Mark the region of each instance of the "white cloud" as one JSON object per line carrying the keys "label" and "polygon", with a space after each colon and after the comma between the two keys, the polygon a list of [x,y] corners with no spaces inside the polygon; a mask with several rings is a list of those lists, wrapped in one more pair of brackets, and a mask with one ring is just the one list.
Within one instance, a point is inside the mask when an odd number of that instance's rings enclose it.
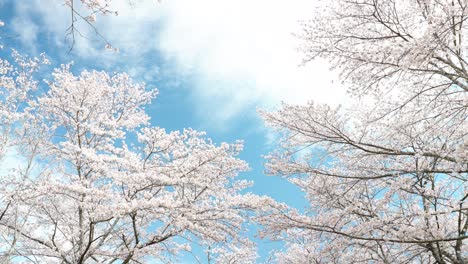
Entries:
{"label": "white cloud", "polygon": [[32,21],[28,15],[30,8],[27,4],[23,2],[19,2],[16,6],[16,11],[18,16],[14,17],[11,22],[9,26],[11,26],[12,30],[16,32],[19,39],[24,46],[34,51],[35,51],[35,44],[37,41],[37,36],[39,32],[39,27]]}
{"label": "white cloud", "polygon": [[[238,117],[244,110],[259,106],[271,107],[282,101],[294,103],[303,103],[309,100],[335,104],[343,99],[344,89],[335,83],[331,83],[334,76],[328,69],[326,62],[313,62],[303,66],[299,66],[302,56],[296,49],[299,41],[291,34],[300,30],[298,20],[311,18],[315,1],[305,0],[278,1],[266,0],[242,0],[232,1],[210,0],[168,0],[160,2],[145,0],[136,0],[130,8],[127,0],[114,0],[113,10],[119,10],[119,17],[97,17],[97,27],[109,40],[115,46],[121,49],[121,54],[113,55],[102,51],[103,43],[95,40],[79,39],[75,48],[78,55],[95,60],[107,61],[108,65],[114,65],[122,54],[131,59],[137,59],[147,52],[160,52],[170,61],[174,62],[180,74],[194,76],[195,87],[192,93],[198,103],[197,112],[215,122],[223,122],[233,117]],[[40,0],[30,0],[30,4],[43,19],[45,30],[54,35],[59,43],[62,39],[69,19],[65,8],[59,10],[43,5]],[[94,32],[88,27],[81,27],[86,35],[92,36]],[[141,69],[128,61],[129,69]],[[141,74],[148,74],[144,69]]]}
{"label": "white cloud", "polygon": [[296,49],[299,43],[292,33],[300,30],[298,20],[311,18],[314,2],[305,0],[279,1],[258,0],[254,1],[245,0],[231,1],[169,1],[163,29],[160,35],[160,50],[174,58],[182,69],[194,71],[199,76],[195,95],[199,97],[201,104],[212,109],[220,109],[215,114],[220,118],[225,119],[237,114],[247,106],[254,104],[270,106],[282,101],[300,103],[310,100],[328,103],[337,103],[342,99],[343,89],[331,83],[334,77],[325,62],[310,63],[303,67],[299,66],[302,56]]}

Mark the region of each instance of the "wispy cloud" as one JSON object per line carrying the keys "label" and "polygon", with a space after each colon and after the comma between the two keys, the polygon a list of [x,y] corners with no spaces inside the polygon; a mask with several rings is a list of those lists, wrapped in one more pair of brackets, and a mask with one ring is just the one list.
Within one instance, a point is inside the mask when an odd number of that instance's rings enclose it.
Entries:
{"label": "wispy cloud", "polygon": [[39,33],[39,28],[34,21],[32,21],[28,15],[31,11],[29,6],[21,1],[17,3],[16,8],[17,15],[12,20],[9,26],[11,26],[13,31],[15,32],[20,41],[21,41],[22,45],[26,47],[36,53],[36,48],[35,43],[37,43],[37,37]]}
{"label": "wispy cloud", "polygon": [[328,69],[328,65],[324,62],[312,63],[305,66],[299,66],[303,55],[296,51],[298,40],[291,34],[300,30],[298,20],[309,18],[314,4],[310,1],[295,0],[286,2],[261,0],[255,1],[242,0],[225,2],[212,0],[213,1],[169,1],[163,29],[160,34],[160,48],[166,56],[174,58],[182,70],[191,71],[198,76],[196,89],[193,94],[200,99],[200,105],[218,110],[217,112],[209,111],[222,119],[228,119],[235,116],[250,105],[272,106],[281,101],[300,103],[310,100],[332,103],[340,101],[343,89],[332,83],[334,76]]}
{"label": "wispy cloud", "polygon": [[[252,109],[256,106],[271,107],[276,105],[281,101],[300,103],[310,100],[329,103],[336,103],[343,99],[344,89],[332,81],[334,77],[325,62],[310,63],[305,66],[299,66],[303,55],[296,51],[298,40],[291,34],[300,30],[298,20],[310,18],[314,2],[309,0],[274,1],[262,0],[251,1],[247,0],[228,1],[210,0],[172,0],[159,3],[152,1],[136,1],[130,6],[128,0],[115,0],[113,9],[119,10],[119,17],[98,17],[97,27],[110,42],[121,50],[121,54],[113,55],[103,51],[103,43],[92,37],[78,39],[74,52],[83,58],[98,59],[110,66],[118,64],[125,66],[131,71],[141,71],[141,75],[150,73],[158,74],[160,65],[156,62],[152,65],[142,65],[138,62],[143,54],[156,53],[171,64],[181,76],[190,76],[194,83],[193,88],[190,92],[197,104],[197,112],[202,116],[209,116],[210,120],[223,123],[244,114],[246,109]],[[42,30],[54,37],[59,45],[64,45],[63,39],[69,18],[66,8],[56,9],[44,6],[40,0],[29,0],[30,12],[36,12],[37,16],[42,18]],[[84,34],[91,37],[94,33],[91,28],[81,27]],[[159,65],[155,71],[151,70],[155,65]]]}

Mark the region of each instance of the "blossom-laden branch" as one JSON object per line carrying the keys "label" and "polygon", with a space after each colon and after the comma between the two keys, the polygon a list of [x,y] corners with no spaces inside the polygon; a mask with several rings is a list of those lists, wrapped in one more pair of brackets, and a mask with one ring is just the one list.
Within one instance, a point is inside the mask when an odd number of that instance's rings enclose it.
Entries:
{"label": "blossom-laden branch", "polygon": [[466,1],[394,0],[335,0],[324,3],[313,20],[304,22],[303,49],[308,60],[320,57],[327,59],[341,74],[344,84],[349,86],[351,95],[355,96],[348,105],[335,108],[325,105],[310,103],[301,106],[284,104],[280,110],[272,112],[260,111],[266,123],[285,134],[277,150],[266,157],[268,173],[284,176],[303,190],[311,205],[307,210],[279,209],[259,219],[266,225],[263,235],[287,241],[286,250],[277,252],[275,260],[285,263],[468,263],[468,239],[468,151],[468,98],[466,62],[466,20],[468,9]]}
{"label": "blossom-laden branch", "polygon": [[[176,257],[182,250],[189,250],[190,242],[221,248],[237,248],[238,244],[252,251],[254,245],[241,237],[246,228],[245,224],[257,211],[275,203],[269,198],[241,192],[252,183],[235,179],[239,172],[249,169],[247,164],[236,157],[242,149],[242,142],[215,144],[203,133],[190,129],[168,132],[161,128],[149,125],[149,118],[144,108],[156,95],[158,91],[146,89],[143,83],[134,83],[127,74],[109,74],[97,71],[83,71],[79,76],[72,73],[68,64],[53,72],[53,80],[46,82],[47,88],[36,89],[38,84],[31,75],[21,69],[36,68],[36,60],[21,60],[18,54],[18,62],[10,63],[4,60],[0,70],[3,96],[1,118],[5,145],[3,149],[16,149],[21,164],[18,168],[2,171],[0,177],[0,247],[2,262],[20,257],[32,263],[142,263],[153,257],[163,261]],[[229,256],[254,262],[255,254],[232,254]],[[223,251],[218,249],[210,254],[219,257],[230,255]]]}

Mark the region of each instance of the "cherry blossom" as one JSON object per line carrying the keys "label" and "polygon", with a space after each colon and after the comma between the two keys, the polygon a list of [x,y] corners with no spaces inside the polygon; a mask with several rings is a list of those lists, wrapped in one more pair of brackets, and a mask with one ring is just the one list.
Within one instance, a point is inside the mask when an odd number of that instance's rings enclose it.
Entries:
{"label": "cherry blossom", "polygon": [[[275,202],[269,198],[244,192],[251,182],[235,179],[239,172],[248,170],[248,164],[236,157],[242,149],[242,142],[214,144],[204,133],[190,129],[168,132],[162,128],[151,126],[144,108],[157,95],[157,90],[147,89],[143,83],[134,83],[126,73],[109,74],[101,71],[84,71],[77,75],[71,73],[71,65],[63,65],[52,74],[54,80],[46,82],[47,89],[36,89],[38,83],[21,74],[17,79],[10,77],[15,68],[3,60],[2,85],[13,97],[7,97],[3,105],[4,135],[14,141],[25,164],[14,169],[2,172],[0,194],[1,215],[0,222],[2,262],[21,257],[33,263],[143,263],[151,257],[164,261],[172,261],[183,251],[190,250],[190,244],[213,245],[208,252],[222,263],[233,263],[222,259],[243,259],[253,262],[256,257],[253,244],[242,237],[248,220],[259,210]],[[17,63],[35,69],[38,59],[25,60],[18,56]]]}
{"label": "cherry blossom", "polygon": [[266,123],[282,132],[284,136],[277,150],[267,156],[267,173],[283,176],[301,188],[311,206],[305,209],[279,209],[261,219],[266,226],[263,235],[286,242],[286,249],[275,253],[277,261],[283,263],[465,263],[468,259],[468,206],[467,202],[468,144],[467,109],[468,95],[466,85],[468,74],[466,70],[465,20],[467,9],[465,1],[422,1],[402,0],[380,1],[371,0],[357,1],[337,0],[324,2],[313,20],[304,22],[303,47],[307,61],[319,57],[327,59],[341,72],[344,84],[348,85],[354,101],[342,107],[332,107],[311,102],[305,105],[283,105],[279,111],[260,111]]}

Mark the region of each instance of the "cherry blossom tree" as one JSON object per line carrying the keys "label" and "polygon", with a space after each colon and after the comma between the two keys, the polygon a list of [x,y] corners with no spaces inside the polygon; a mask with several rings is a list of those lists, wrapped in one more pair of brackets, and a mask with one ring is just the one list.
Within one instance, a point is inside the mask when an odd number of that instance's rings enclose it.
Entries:
{"label": "cherry blossom tree", "polygon": [[307,56],[306,61],[319,57],[327,59],[340,71],[343,82],[350,87],[353,102],[340,108],[311,103],[304,105],[283,105],[279,111],[260,111],[266,123],[280,131],[284,136],[277,151],[267,156],[267,172],[285,177],[303,190],[311,206],[305,209],[281,209],[260,219],[266,226],[263,235],[286,241],[286,250],[275,253],[278,263],[468,263],[468,143],[467,106],[468,98],[466,62],[465,20],[468,12],[466,1],[396,0],[335,0],[323,3],[313,20],[304,22],[303,49]]}
{"label": "cherry blossom tree", "polygon": [[[83,35],[77,25],[77,22],[81,22],[84,23],[93,30],[97,37],[98,37],[105,42],[105,49],[112,49],[116,51],[119,50],[112,47],[108,40],[102,35],[98,29],[95,24],[98,17],[111,15],[116,16],[118,15],[118,10],[113,10],[111,6],[112,0],[82,0],[78,1],[74,0],[63,0],[63,4],[70,9],[70,25],[67,29],[66,35],[71,38],[71,42],[70,51],[74,47],[76,39],[76,35],[84,36]],[[128,1],[132,3],[132,0]]]}
{"label": "cherry blossom tree", "polygon": [[31,99],[31,94],[37,90],[38,83],[35,78],[35,74],[39,69],[41,65],[50,64],[44,53],[38,57],[30,58],[23,56],[15,50],[12,50],[11,59],[4,58],[0,58],[0,96],[1,100],[0,109],[0,158],[4,156],[6,149],[18,143],[10,137],[13,132],[12,128],[15,124],[24,120],[25,114],[23,110],[25,101]]}
{"label": "cherry blossom tree", "polygon": [[440,1],[424,0],[391,0],[387,1],[373,0],[335,0],[331,1],[323,1],[316,12],[315,18],[304,22],[303,31],[298,35],[305,40],[301,48],[306,55],[305,61],[320,57],[330,60],[335,67],[341,70],[342,76],[355,94],[375,93],[382,89],[406,86],[415,91],[423,92],[430,87],[440,85],[447,87],[454,84],[466,92],[466,61],[464,57],[465,37],[463,33],[466,29],[467,3],[463,1],[444,0]]}
{"label": "cherry blossom tree", "polygon": [[[127,74],[110,74],[96,71],[84,71],[77,76],[72,73],[68,64],[53,72],[53,81],[47,81],[47,88],[35,89],[39,83],[30,80],[4,62],[1,70],[2,108],[1,118],[4,137],[10,139],[18,154],[18,166],[11,170],[0,170],[0,262],[53,263],[146,263],[155,258],[161,261],[170,261],[182,251],[190,251],[191,244],[214,245],[211,255],[217,259],[229,259],[218,263],[236,263],[229,260],[244,259],[243,264],[255,261],[254,245],[241,236],[245,230],[245,222],[254,215],[254,211],[266,207],[273,200],[241,191],[251,185],[248,181],[235,179],[239,172],[248,170],[247,163],[235,157],[242,149],[242,142],[215,144],[201,132],[190,129],[170,132],[149,125],[149,117],[143,108],[156,96],[156,90],[147,90],[143,84],[133,82]],[[4,94],[20,95],[14,100]],[[33,67],[38,59],[30,59]],[[9,73],[19,77],[8,77]]]}
{"label": "cherry blossom tree", "polygon": [[232,241],[226,243],[222,243],[212,244],[208,245],[206,252],[206,261],[198,259],[200,263],[205,263],[212,264],[210,263],[231,264],[256,263],[258,256],[257,249],[253,243],[247,239],[242,239],[238,241],[233,243]]}
{"label": "cherry blossom tree", "polygon": [[66,36],[71,41],[70,46],[70,52],[73,48],[77,37],[89,37],[81,31],[83,27],[91,30],[102,43],[103,41],[105,49],[118,52],[119,51],[118,47],[113,47],[103,32],[102,34],[96,24],[98,18],[105,16],[118,16],[121,11],[119,4],[125,3],[128,5],[124,8],[129,8],[140,2],[147,1],[152,1],[150,0],[124,0],[120,1],[110,0],[60,0],[58,1],[70,9],[70,21],[69,26],[66,31]]}

